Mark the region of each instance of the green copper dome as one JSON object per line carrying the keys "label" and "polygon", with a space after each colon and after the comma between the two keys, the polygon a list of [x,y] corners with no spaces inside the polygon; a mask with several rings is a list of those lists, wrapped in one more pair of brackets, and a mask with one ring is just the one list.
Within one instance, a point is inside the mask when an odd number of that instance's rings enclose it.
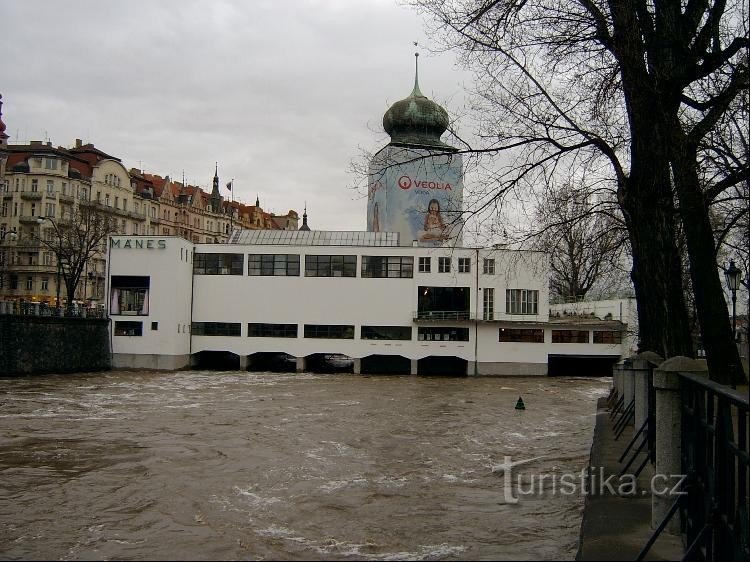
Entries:
{"label": "green copper dome", "polygon": [[386,132],[390,135],[392,144],[418,145],[451,149],[451,147],[440,140],[441,135],[447,130],[449,122],[449,116],[445,109],[422,94],[418,84],[418,74],[415,74],[415,83],[414,88],[409,97],[396,102],[388,109],[383,118],[383,126]]}

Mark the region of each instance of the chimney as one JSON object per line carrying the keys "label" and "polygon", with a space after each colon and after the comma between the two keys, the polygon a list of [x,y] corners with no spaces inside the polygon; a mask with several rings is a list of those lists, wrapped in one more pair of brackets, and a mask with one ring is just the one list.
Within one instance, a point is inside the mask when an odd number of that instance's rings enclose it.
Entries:
{"label": "chimney", "polygon": [[82,139],[77,139],[79,138],[75,139],[75,147],[78,148],[82,148]]}

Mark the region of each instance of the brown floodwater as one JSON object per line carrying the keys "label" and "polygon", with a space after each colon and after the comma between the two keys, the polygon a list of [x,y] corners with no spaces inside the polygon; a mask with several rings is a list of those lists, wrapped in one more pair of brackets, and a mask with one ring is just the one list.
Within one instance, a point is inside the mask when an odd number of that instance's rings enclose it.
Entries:
{"label": "brown floodwater", "polygon": [[[510,455],[514,459],[543,457],[519,469],[533,473],[579,472],[586,466],[593,433],[597,399],[606,394],[611,379],[487,378],[440,378],[185,371],[172,373],[132,372],[0,378],[0,556],[4,559],[284,559],[391,560],[574,559],[584,500],[579,494],[523,496],[517,504],[505,503],[503,475],[492,469]],[[519,394],[525,399],[526,411],[513,410]]]}

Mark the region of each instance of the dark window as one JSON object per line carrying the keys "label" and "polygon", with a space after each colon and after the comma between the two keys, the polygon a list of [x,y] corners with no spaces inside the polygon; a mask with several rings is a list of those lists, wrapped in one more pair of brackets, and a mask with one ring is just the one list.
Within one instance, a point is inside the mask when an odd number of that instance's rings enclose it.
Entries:
{"label": "dark window", "polygon": [[116,336],[142,336],[142,331],[143,323],[135,321],[115,321],[114,334]]}
{"label": "dark window", "polygon": [[418,306],[418,318],[438,320],[443,319],[449,320],[460,319],[469,319],[470,315],[470,289],[467,287],[437,287],[419,286],[417,298]]}
{"label": "dark window", "polygon": [[241,335],[241,323],[209,322],[193,322],[191,331],[194,336],[228,336],[237,337]]}
{"label": "dark window", "polygon": [[494,275],[495,273],[495,260],[491,258],[483,258],[483,274]]}
{"label": "dark window", "polygon": [[194,256],[194,266],[193,273],[196,275],[243,275],[243,264],[244,258],[243,254],[223,253],[196,253]]}
{"label": "dark window", "polygon": [[552,330],[552,343],[589,343],[589,332],[582,330]]}
{"label": "dark window", "polygon": [[419,272],[422,273],[429,273],[431,270],[431,258],[429,257],[420,257],[419,260]]}
{"label": "dark window", "polygon": [[297,324],[283,324],[261,323],[248,323],[248,337],[268,337],[291,338],[296,338],[298,334],[298,328]]}
{"label": "dark window", "polygon": [[499,328],[499,342],[539,343],[544,343],[544,333],[543,329],[521,329]]}
{"label": "dark window", "polygon": [[458,273],[470,273],[470,269],[471,259],[467,257],[459,257],[458,260]]}
{"label": "dark window", "polygon": [[593,331],[593,343],[598,344],[620,344],[622,340],[622,332],[618,331]]}
{"label": "dark window", "polygon": [[310,325],[306,324],[304,327],[304,338],[335,339],[354,339],[354,325]]}
{"label": "dark window", "polygon": [[155,331],[158,330],[158,322],[151,322],[151,330]]}
{"label": "dark window", "polygon": [[307,255],[305,258],[305,276],[310,277],[356,277],[357,260],[357,256],[349,255]]}
{"label": "dark window", "polygon": [[361,326],[361,339],[374,340],[411,340],[412,336],[412,330],[411,326]]}
{"label": "dark window", "polygon": [[450,273],[451,269],[451,257],[438,257],[438,273]]}
{"label": "dark window", "polygon": [[413,257],[409,256],[362,256],[362,268],[361,277],[366,278],[413,278]]}
{"label": "dark window", "polygon": [[149,314],[149,299],[150,277],[146,276],[111,276],[111,307],[110,314],[115,315],[143,315],[145,316]]}
{"label": "dark window", "polygon": [[418,341],[469,341],[469,328],[445,327],[420,327],[418,330]]}
{"label": "dark window", "polygon": [[300,256],[296,254],[248,254],[248,274],[252,276],[300,276]]}

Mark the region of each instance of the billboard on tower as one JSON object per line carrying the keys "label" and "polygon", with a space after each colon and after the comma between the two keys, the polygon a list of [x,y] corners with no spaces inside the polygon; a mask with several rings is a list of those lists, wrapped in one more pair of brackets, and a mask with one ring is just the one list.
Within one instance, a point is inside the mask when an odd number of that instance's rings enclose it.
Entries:
{"label": "billboard on tower", "polygon": [[367,231],[399,232],[401,245],[410,246],[415,242],[421,246],[462,245],[462,216],[463,168],[461,155],[449,152],[410,148],[388,145],[375,155],[370,164],[368,182]]}

